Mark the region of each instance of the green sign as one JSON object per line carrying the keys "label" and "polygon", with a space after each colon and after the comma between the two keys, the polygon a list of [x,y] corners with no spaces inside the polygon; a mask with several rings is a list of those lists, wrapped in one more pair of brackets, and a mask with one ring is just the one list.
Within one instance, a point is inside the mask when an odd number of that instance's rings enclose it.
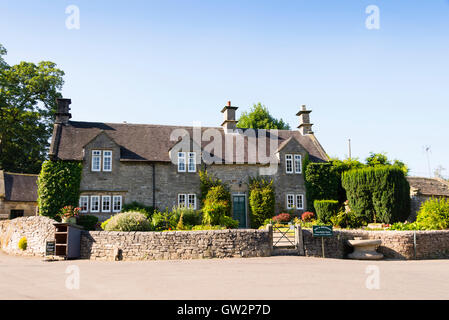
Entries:
{"label": "green sign", "polygon": [[332,225],[328,226],[313,226],[313,236],[316,237],[329,237],[333,236],[333,229]]}
{"label": "green sign", "polygon": [[45,251],[45,255],[48,256],[54,256],[55,254],[55,241],[46,241]]}

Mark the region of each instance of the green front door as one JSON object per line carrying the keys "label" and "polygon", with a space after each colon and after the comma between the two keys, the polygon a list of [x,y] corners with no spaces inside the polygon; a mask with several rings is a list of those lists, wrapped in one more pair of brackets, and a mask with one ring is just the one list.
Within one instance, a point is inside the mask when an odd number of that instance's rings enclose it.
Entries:
{"label": "green front door", "polygon": [[246,205],[245,196],[243,195],[233,195],[233,217],[234,219],[239,221],[239,227],[241,228],[245,228],[247,227],[246,220]]}

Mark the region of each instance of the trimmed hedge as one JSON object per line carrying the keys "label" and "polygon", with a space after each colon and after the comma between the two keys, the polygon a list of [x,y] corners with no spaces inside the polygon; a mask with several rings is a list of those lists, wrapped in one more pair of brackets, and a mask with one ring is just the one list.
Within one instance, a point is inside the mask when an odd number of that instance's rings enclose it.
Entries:
{"label": "trimmed hedge", "polygon": [[86,230],[91,231],[96,230],[96,226],[99,220],[96,216],[92,215],[83,215],[85,214],[81,215],[77,218],[77,224],[83,227],[85,231]]}
{"label": "trimmed hedge", "polygon": [[252,227],[257,228],[262,225],[263,225],[265,220],[270,218],[273,216],[275,209],[275,194],[273,185],[273,181],[259,178],[250,179],[249,188],[249,195],[250,215],[250,219]]}
{"label": "trimmed hedge", "polygon": [[336,216],[340,206],[338,201],[336,200],[315,200],[314,205],[317,214],[317,218],[322,222],[327,223],[331,223],[331,218],[335,216]]}
{"label": "trimmed hedge", "polygon": [[342,178],[342,184],[345,189],[351,210],[358,216],[367,221],[372,221],[384,223],[392,223],[405,220],[410,215],[410,188],[403,171],[397,167],[391,166],[384,166],[382,167],[373,167],[351,170],[343,173]]}
{"label": "trimmed hedge", "polygon": [[68,206],[78,207],[79,203],[80,187],[82,168],[81,162],[71,161],[52,161],[48,160],[43,163],[41,171],[38,178],[38,199],[39,215],[46,216],[54,219],[63,207]]}

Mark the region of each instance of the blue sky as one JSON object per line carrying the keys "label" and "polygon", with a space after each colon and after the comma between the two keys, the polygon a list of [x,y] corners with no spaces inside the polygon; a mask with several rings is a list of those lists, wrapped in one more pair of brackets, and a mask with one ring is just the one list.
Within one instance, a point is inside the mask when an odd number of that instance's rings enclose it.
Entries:
{"label": "blue sky", "polygon": [[[295,114],[303,103],[310,106],[314,132],[329,155],[344,158],[348,155],[347,140],[352,139],[352,157],[366,158],[371,151],[386,152],[389,158],[400,159],[409,165],[412,175],[429,176],[429,170],[423,146],[431,146],[430,163],[432,172],[439,164],[445,168],[444,175],[449,176],[449,60],[449,0],[417,1],[394,0],[346,1],[214,1],[17,1],[1,0],[0,5],[0,42],[8,49],[7,62],[13,64],[23,61],[53,60],[66,73],[63,95],[72,99],[73,120],[191,125],[196,120],[207,126],[219,126],[222,119],[221,108],[229,100],[243,111],[256,102],[264,103],[274,116],[283,118],[294,128],[299,124]],[[365,27],[367,5],[377,5],[380,11],[380,30],[370,30]],[[80,30],[66,29],[66,6],[74,4],[80,9]]]}

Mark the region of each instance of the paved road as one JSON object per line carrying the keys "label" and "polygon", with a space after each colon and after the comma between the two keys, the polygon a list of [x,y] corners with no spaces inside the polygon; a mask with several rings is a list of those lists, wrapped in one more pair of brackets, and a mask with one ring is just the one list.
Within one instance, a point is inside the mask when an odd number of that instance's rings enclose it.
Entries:
{"label": "paved road", "polygon": [[[17,257],[0,253],[0,299],[449,299],[449,260],[403,261],[382,261],[374,262],[283,256],[263,258],[193,260],[131,262],[100,262],[84,260],[45,262],[40,258]],[[79,290],[74,280],[79,269]],[[71,287],[75,289],[67,289],[66,282]],[[375,278],[378,270],[379,282]]]}

